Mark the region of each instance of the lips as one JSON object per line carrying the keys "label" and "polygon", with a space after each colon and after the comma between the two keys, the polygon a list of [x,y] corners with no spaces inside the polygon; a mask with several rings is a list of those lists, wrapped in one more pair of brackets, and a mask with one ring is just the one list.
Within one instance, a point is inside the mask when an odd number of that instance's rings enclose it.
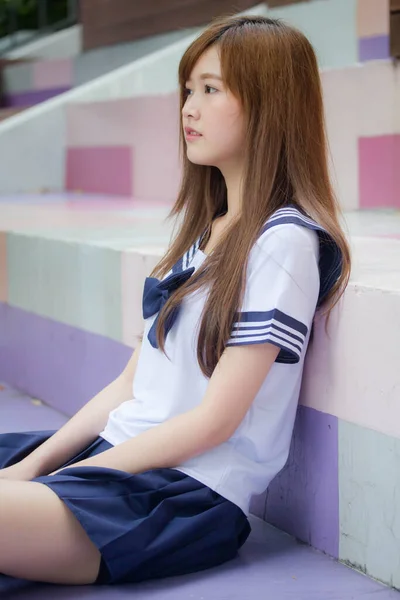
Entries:
{"label": "lips", "polygon": [[196,135],[196,134],[200,136],[203,135],[196,131],[196,130],[189,127],[185,127],[184,130],[186,135]]}

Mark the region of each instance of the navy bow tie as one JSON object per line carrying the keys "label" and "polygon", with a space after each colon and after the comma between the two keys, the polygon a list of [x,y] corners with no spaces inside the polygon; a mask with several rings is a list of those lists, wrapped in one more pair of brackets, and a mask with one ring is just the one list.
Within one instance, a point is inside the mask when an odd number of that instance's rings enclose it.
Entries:
{"label": "navy bow tie", "polygon": [[[143,316],[145,319],[160,311],[172,293],[188,280],[196,269],[192,266],[191,268],[169,276],[165,279],[161,281],[156,278],[151,277],[147,277],[144,284],[143,303]],[[177,306],[171,313],[165,324],[165,338],[177,317],[181,306]],[[156,329],[159,316],[158,314],[148,334],[148,338],[151,344],[154,348],[158,348],[156,336]]]}

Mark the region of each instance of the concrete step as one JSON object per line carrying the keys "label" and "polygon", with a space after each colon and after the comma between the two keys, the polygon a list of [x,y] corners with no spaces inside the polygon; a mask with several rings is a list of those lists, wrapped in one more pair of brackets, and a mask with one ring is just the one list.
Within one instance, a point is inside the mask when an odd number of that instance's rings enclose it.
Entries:
{"label": "concrete step", "polygon": [[[345,216],[353,252],[352,278],[342,302],[333,311],[327,336],[323,319],[316,322],[314,338],[308,353],[292,447],[287,465],[265,493],[253,500],[252,513],[332,556],[358,567],[377,579],[400,589],[400,524],[396,499],[400,491],[400,406],[398,401],[400,350],[400,212],[393,211],[349,212]],[[164,220],[170,206],[103,196],[33,195],[6,197],[0,204],[0,221],[4,230],[0,237],[0,380],[41,399],[54,409],[70,416],[122,371],[131,354],[143,325],[141,311],[143,282],[165,250],[172,230]]]}

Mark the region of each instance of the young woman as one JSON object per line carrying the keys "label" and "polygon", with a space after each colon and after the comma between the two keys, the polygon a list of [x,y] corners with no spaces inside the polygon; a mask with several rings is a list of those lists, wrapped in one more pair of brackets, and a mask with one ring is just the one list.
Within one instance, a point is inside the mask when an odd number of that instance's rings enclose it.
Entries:
{"label": "young woman", "polygon": [[252,495],[262,493],[287,460],[306,352],[316,310],[328,313],[346,288],[350,267],[349,249],[338,221],[338,209],[328,177],[321,88],[316,59],[311,45],[300,32],[274,19],[241,16],[215,20],[185,52],[179,67],[183,177],[181,189],[171,215],[181,217],[180,229],[163,259],[145,282],[143,296],[144,335],[123,373],[58,431],[0,435],[0,572],[15,577],[66,584],[112,584],[187,573],[211,567],[233,558],[249,535],[249,505]]}

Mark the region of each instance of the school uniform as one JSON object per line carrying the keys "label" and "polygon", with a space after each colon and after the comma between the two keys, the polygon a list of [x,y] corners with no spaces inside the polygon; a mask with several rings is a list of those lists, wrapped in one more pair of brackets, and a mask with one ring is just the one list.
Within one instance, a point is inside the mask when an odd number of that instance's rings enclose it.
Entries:
{"label": "school uniform", "polygon": [[[235,318],[228,347],[269,342],[280,348],[278,356],[239,427],[227,441],[172,468],[155,469],[132,475],[122,471],[97,467],[72,467],[53,476],[38,477],[34,480],[49,486],[66,503],[100,551],[102,558],[97,584],[131,582],[192,572],[215,566],[234,558],[250,533],[248,517],[251,497],[264,491],[287,460],[299,396],[303,367],[315,310],[321,305],[340,274],[342,266],[340,251],[330,235],[315,222],[291,205],[279,210],[266,222],[250,253],[243,301]],[[159,311],[171,293],[181,285],[200,267],[207,257],[199,248],[204,233],[161,281],[148,277],[145,282],[143,295],[144,337],[134,379],[134,396],[111,412],[106,426],[94,443],[67,464],[73,463],[108,449],[197,406],[202,402],[209,380],[202,373],[196,358],[198,330],[208,290],[203,288],[188,295],[167,324],[165,349],[167,356],[157,347],[155,331]],[[0,468],[15,463],[49,437],[52,432],[30,432],[0,435]]]}

